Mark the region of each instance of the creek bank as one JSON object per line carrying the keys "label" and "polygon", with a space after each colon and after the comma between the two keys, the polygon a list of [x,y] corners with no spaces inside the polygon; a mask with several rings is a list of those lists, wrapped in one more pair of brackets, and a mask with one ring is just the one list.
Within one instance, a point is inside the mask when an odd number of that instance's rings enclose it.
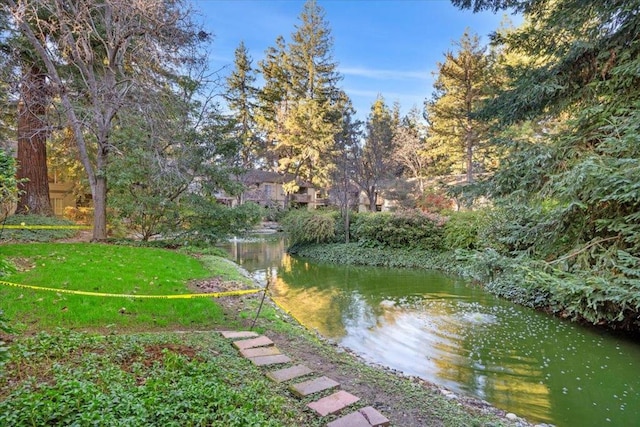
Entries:
{"label": "creek bank", "polygon": [[[515,415],[499,409],[480,399],[452,392],[422,379],[367,361],[357,354],[323,337],[315,331],[307,329],[270,299],[266,299],[255,329],[260,333],[268,336],[283,353],[298,361],[302,361],[320,375],[328,376],[342,384],[343,388],[378,409],[397,426],[465,426],[474,425],[488,427],[508,426],[529,427],[534,425]],[[216,300],[224,309],[226,320],[231,324],[238,324],[238,329],[250,329],[261,299],[260,294],[239,297],[226,297]]]}
{"label": "creek bank", "polygon": [[404,248],[368,247],[355,243],[322,243],[318,244],[297,244],[287,249],[290,254],[319,261],[339,264],[434,270],[456,275],[480,285],[489,292],[512,302],[592,327],[602,328],[635,336],[640,335],[640,294],[623,284],[610,283],[601,278],[564,272],[545,263],[524,257],[510,258],[499,254],[493,250],[458,250],[447,252],[439,252]]}

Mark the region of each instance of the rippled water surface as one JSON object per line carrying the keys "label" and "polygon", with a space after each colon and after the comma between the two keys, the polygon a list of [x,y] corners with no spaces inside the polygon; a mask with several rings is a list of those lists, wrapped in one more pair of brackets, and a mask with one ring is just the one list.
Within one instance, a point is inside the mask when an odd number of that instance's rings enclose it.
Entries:
{"label": "rippled water surface", "polygon": [[283,255],[283,241],[258,242],[234,242],[226,247],[233,258],[261,282],[271,277],[271,289],[275,299],[305,326],[316,329],[324,336],[335,340],[371,361],[420,377],[454,391],[479,397],[498,407],[536,422],[552,423],[558,426],[640,426],[640,344],[582,327],[503,301],[465,282],[435,272],[319,264]]}

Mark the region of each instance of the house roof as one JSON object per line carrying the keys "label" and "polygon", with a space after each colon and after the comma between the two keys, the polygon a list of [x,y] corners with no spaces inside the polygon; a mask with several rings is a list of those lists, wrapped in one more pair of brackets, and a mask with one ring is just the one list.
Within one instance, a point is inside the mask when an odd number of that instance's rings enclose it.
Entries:
{"label": "house roof", "polygon": [[[276,172],[259,170],[250,170],[240,176],[240,181],[246,184],[276,183],[283,184],[283,183],[292,181],[296,178],[291,174],[284,174]],[[300,179],[296,179],[296,183],[301,187],[305,187],[309,188],[314,186],[310,183]]]}

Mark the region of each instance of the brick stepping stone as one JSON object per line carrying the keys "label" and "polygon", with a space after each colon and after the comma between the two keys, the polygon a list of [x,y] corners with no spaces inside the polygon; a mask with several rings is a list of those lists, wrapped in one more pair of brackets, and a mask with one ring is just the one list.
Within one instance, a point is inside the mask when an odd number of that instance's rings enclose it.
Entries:
{"label": "brick stepping stone", "polygon": [[224,338],[233,339],[240,339],[258,337],[258,335],[256,332],[248,331],[220,331],[220,332]]}
{"label": "brick stepping stone", "polygon": [[334,421],[327,424],[327,427],[385,427],[390,424],[389,420],[372,407],[369,406],[348,414]]}
{"label": "brick stepping stone", "polygon": [[274,344],[268,337],[264,336],[260,336],[252,339],[247,339],[238,341],[234,341],[233,344],[236,348],[241,350],[250,348],[259,347],[270,346]]}
{"label": "brick stepping stone", "polygon": [[299,397],[303,397],[311,394],[330,389],[334,388],[339,387],[339,383],[325,376],[319,378],[295,384],[289,386],[290,390]]}
{"label": "brick stepping stone", "polygon": [[360,400],[360,398],[342,390],[314,402],[309,403],[307,406],[314,410],[323,417],[330,414],[336,414],[346,407]]}
{"label": "brick stepping stone", "polygon": [[279,383],[283,382],[309,374],[313,372],[311,369],[304,365],[296,365],[291,367],[269,372],[265,375],[275,382]]}
{"label": "brick stepping stone", "polygon": [[252,363],[257,366],[267,366],[271,365],[287,363],[291,362],[291,359],[287,356],[283,354],[279,354],[277,355],[265,356],[261,356],[249,358]]}
{"label": "brick stepping stone", "polygon": [[259,347],[251,348],[240,350],[241,355],[246,358],[251,358],[263,356],[271,356],[281,354],[280,350],[274,346],[267,347]]}

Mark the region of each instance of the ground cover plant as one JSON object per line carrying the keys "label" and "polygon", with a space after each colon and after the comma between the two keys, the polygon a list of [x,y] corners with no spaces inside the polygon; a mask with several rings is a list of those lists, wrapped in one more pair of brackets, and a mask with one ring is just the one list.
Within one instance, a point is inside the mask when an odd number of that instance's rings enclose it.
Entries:
{"label": "ground cover plant", "polygon": [[[68,220],[59,218],[40,215],[12,215],[7,217],[0,226],[0,241],[31,241],[46,242],[58,239],[70,238],[78,233],[77,224]],[[30,228],[33,226],[43,226],[46,228]],[[11,228],[4,227],[11,226]]]}
{"label": "ground cover plant", "polygon": [[[138,248],[99,244],[75,243],[60,244],[52,243],[2,245],[2,255],[16,265],[16,271],[3,278],[9,282],[33,286],[116,294],[137,295],[169,295],[194,293],[187,286],[188,281],[235,273],[232,279],[239,280],[235,268],[218,263],[213,271],[204,266],[203,261],[178,252],[154,248]],[[115,329],[140,330],[167,326],[184,327],[196,327],[219,322],[222,314],[219,306],[209,298],[183,299],[157,299],[90,297],[59,292],[42,291],[3,285],[0,289],[0,298],[7,317],[13,319],[22,330],[36,331],[58,327],[89,329],[97,327]]]}
{"label": "ground cover plant", "polygon": [[272,383],[245,359],[238,357],[235,349],[217,333],[112,335],[103,336],[60,330],[43,332],[17,343],[6,370],[0,373],[0,425],[14,426],[41,425],[62,425],[143,426],[154,425],[175,426],[196,425],[219,426],[257,426],[314,425],[313,418],[299,420],[301,415],[291,407],[296,401],[286,399],[284,387]]}

